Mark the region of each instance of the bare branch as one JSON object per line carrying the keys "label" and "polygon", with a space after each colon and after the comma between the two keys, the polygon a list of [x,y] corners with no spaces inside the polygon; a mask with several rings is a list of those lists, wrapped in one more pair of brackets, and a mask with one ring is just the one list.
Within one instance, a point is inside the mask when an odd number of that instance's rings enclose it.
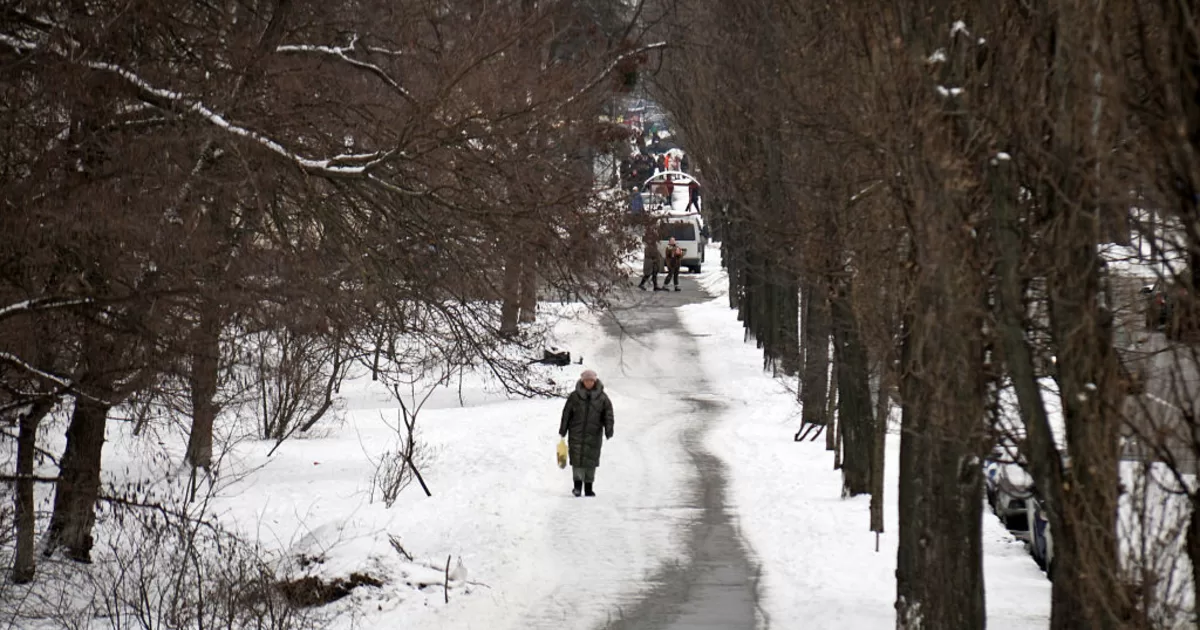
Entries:
{"label": "bare branch", "polygon": [[349,45],[336,47],[317,45],[281,45],[276,48],[276,52],[296,54],[312,54],[328,56],[345,62],[350,65],[364,70],[376,76],[411,104],[417,105],[417,101],[407,89],[402,86],[382,68],[375,64],[352,57],[346,53],[357,51],[358,37],[353,36]]}

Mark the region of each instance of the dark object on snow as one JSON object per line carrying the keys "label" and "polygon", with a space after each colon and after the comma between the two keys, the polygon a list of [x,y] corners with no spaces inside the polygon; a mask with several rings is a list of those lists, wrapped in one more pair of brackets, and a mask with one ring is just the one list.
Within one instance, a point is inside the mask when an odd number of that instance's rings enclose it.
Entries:
{"label": "dark object on snow", "polygon": [[593,488],[593,483],[589,483],[585,482],[584,485],[584,495],[587,497],[595,497],[596,495]]}
{"label": "dark object on snow", "polygon": [[360,586],[382,587],[384,582],[374,577],[363,573],[354,572],[347,578],[333,578],[327,581],[315,576],[307,576],[297,579],[279,583],[278,587],[287,602],[299,607],[310,607],[319,606],[334,602],[350,595],[351,591]]}
{"label": "dark object on snow", "polygon": [[807,424],[803,424],[794,437],[794,441],[799,442],[807,439],[810,441],[815,441],[822,433],[825,427],[824,425],[820,425],[809,423]]}
{"label": "dark object on snow", "polygon": [[572,494],[576,497],[580,497],[583,485],[583,481],[579,479],[575,479],[573,482],[573,487]]}
{"label": "dark object on snow", "polygon": [[571,364],[570,351],[543,350],[543,357],[539,360],[535,360],[531,362],[562,367]]}

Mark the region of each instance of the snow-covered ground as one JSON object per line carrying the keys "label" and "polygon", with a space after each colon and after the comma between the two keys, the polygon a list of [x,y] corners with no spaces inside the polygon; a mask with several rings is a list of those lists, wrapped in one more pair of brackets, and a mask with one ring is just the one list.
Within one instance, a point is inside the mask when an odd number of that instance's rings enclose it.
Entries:
{"label": "snow-covered ground", "polygon": [[[885,532],[876,551],[876,537],[869,529],[869,497],[841,499],[841,473],[833,469],[833,456],[825,450],[824,439],[798,443],[791,440],[800,423],[794,393],[761,371],[761,352],[752,344],[743,343],[743,329],[728,306],[727,285],[713,247],[704,284],[715,297],[711,302],[682,307],[681,320],[698,338],[708,381],[726,403],[726,420],[709,436],[708,446],[727,463],[732,474],[730,497],[744,537],[763,566],[763,606],[775,628],[803,627],[807,630],[894,627],[899,435],[894,430],[886,444],[885,491]],[[1020,542],[1015,540],[990,513],[983,514],[986,594],[989,626],[1010,629],[1038,629],[1048,627],[1051,585]]]}
{"label": "snow-covered ground", "polygon": [[[662,389],[685,390],[693,378],[677,370],[679,358],[663,351],[681,331],[649,331],[622,342],[609,335],[597,317],[576,307],[560,305],[547,309],[562,317],[554,329],[558,344],[584,359],[583,365],[546,369],[561,387],[570,387],[584,367],[598,370],[616,407],[616,436],[604,449],[595,500],[570,496],[570,475],[553,462],[562,400],[509,400],[484,376],[467,374],[430,398],[416,420],[428,455],[422,470],[432,498],[413,482],[388,509],[373,490],[375,462],[396,444],[397,403],[383,387],[360,375],[341,388],[343,421],[322,429],[319,437],[289,441],[268,457],[271,444],[241,440],[225,455],[219,493],[210,507],[227,527],[260,544],[284,575],[334,578],[363,573],[381,579],[383,586],[362,586],[326,609],[331,629],[369,628],[444,629],[595,628],[629,610],[650,587],[647,580],[683,553],[685,525],[694,514],[681,497],[695,470],[680,441],[690,407],[661,393]],[[759,350],[743,341],[743,330],[727,303],[718,247],[712,246],[700,282],[713,299],[680,308],[681,320],[698,345],[699,355],[687,361],[702,368],[708,394],[722,400],[725,415],[709,435],[708,446],[727,463],[731,476],[727,501],[762,573],[762,606],[774,628],[881,628],[893,625],[898,437],[888,440],[886,529],[879,546],[868,528],[868,500],[840,498],[841,480],[822,442],[792,442],[799,419],[793,395],[762,371]],[[1050,585],[1018,543],[991,516],[984,516],[988,615],[996,628],[1046,628]],[[131,437],[129,423],[112,422],[105,449],[106,480],[153,479],[159,496],[178,496],[186,481],[170,474],[180,468],[182,434]],[[48,427],[48,448],[61,449],[61,426]],[[112,535],[115,524],[102,517],[98,538]],[[144,457],[152,441],[171,457]],[[443,586],[448,555],[452,572],[448,590]],[[402,558],[392,538],[413,558]]]}
{"label": "snow-covered ground", "polygon": [[[350,409],[345,426],[329,438],[291,442],[266,461],[264,446],[246,458],[265,467],[217,504],[225,519],[299,554],[325,559],[312,570],[332,578],[368,568],[392,581],[381,588],[358,588],[348,600],[334,605],[346,610],[335,627],[474,628],[588,628],[597,626],[627,602],[635,601],[644,580],[676,551],[677,521],[687,515],[670,511],[679,492],[686,462],[676,438],[682,420],[658,399],[652,382],[621,376],[617,368],[623,354],[600,331],[593,315],[571,311],[555,330],[561,345],[585,362],[560,369],[559,383],[571,387],[583,367],[597,369],[610,392],[618,416],[614,439],[604,452],[597,478],[597,500],[579,500],[570,495],[570,473],[555,466],[554,454],[562,400],[510,400],[489,391],[485,379],[468,376],[461,385],[468,406],[458,406],[458,387],[434,398],[417,416],[422,441],[432,456],[422,472],[434,496],[428,498],[414,482],[389,509],[369,499],[374,459],[394,440],[395,404],[382,387],[360,378],[342,389]],[[451,580],[450,603],[445,604],[442,573],[448,556],[453,570],[461,559],[467,573],[466,581]],[[405,562],[390,543],[390,533],[417,561]]]}

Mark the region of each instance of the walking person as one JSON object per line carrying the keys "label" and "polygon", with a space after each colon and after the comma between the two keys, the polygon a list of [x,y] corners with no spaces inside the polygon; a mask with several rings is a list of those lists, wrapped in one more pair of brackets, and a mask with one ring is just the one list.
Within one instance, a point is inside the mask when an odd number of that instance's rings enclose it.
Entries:
{"label": "walking person", "polygon": [[647,228],[644,237],[645,245],[643,267],[643,274],[638,286],[642,290],[646,290],[645,284],[648,279],[652,280],[653,287],[654,291],[665,290],[660,289],[657,278],[660,269],[662,265],[662,257],[658,247],[658,243],[655,232],[653,228]]}
{"label": "walking person", "polygon": [[596,496],[594,489],[595,471],[599,464],[603,441],[612,439],[614,427],[613,406],[594,370],[583,371],[574,391],[569,395],[565,404],[560,425],[559,436],[568,438],[568,453],[573,475],[573,495],[579,497],[581,493],[588,497]]}
{"label": "walking person", "polygon": [[694,180],[688,184],[689,200],[687,207],[685,208],[685,212],[689,211],[694,207],[696,212],[700,213],[700,185]]}
{"label": "walking person", "polygon": [[663,284],[663,289],[667,290],[673,279],[675,291],[680,291],[679,282],[679,276],[684,250],[678,247],[674,237],[670,238],[666,251],[666,277]]}

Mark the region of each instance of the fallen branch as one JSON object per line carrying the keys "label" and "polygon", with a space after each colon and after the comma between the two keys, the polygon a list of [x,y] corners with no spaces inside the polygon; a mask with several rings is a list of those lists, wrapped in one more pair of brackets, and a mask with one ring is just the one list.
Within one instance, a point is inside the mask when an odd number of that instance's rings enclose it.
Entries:
{"label": "fallen branch", "polygon": [[10,482],[29,481],[37,483],[58,483],[60,479],[59,477],[45,477],[34,475],[29,475],[18,474],[14,475],[0,475],[0,482]]}
{"label": "fallen branch", "polygon": [[449,601],[448,590],[450,580],[449,575],[450,568],[450,564],[452,556],[448,555],[445,567],[444,592],[444,599],[447,605]]}
{"label": "fallen branch", "polygon": [[414,560],[413,556],[404,549],[399,539],[393,535],[388,534],[389,541],[392,547],[404,558],[409,562],[413,562]]}

